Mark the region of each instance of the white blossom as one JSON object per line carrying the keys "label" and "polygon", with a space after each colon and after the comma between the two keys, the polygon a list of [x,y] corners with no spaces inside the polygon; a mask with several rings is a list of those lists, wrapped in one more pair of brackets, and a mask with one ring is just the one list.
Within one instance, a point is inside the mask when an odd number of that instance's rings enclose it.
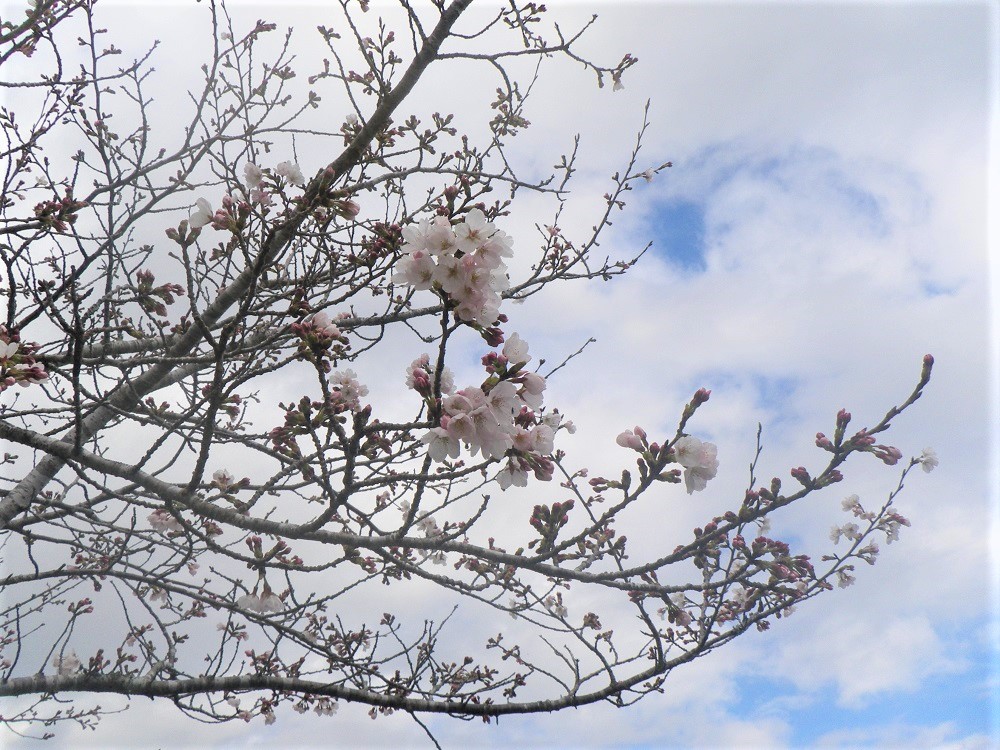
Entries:
{"label": "white blossom", "polygon": [[931,448],[924,448],[917,460],[925,473],[929,473],[940,464],[936,452]]}
{"label": "white blossom", "polygon": [[298,186],[303,186],[305,183],[305,178],[297,163],[285,161],[280,163],[274,168],[274,172],[285,179],[288,183]]}
{"label": "white blossom", "polygon": [[212,221],[214,215],[214,211],[206,198],[199,198],[196,202],[197,209],[191,213],[189,220],[189,224],[192,229],[200,228],[208,224]]}
{"label": "white blossom", "polygon": [[52,664],[57,670],[59,676],[68,676],[77,672],[83,664],[74,651],[72,651],[68,654],[54,657]]}

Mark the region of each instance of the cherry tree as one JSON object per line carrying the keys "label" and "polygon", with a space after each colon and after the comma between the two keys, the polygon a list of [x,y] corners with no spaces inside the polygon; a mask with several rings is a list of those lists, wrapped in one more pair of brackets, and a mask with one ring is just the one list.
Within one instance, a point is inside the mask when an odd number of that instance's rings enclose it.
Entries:
{"label": "cherry tree", "polygon": [[[22,697],[1,719],[15,731],[32,733],[61,721],[93,726],[104,710],[81,693],[163,698],[200,720],[273,722],[297,712],[334,713],[341,701],[368,705],[373,715],[443,713],[464,718],[550,711],[607,701],[623,707],[662,689],[674,669],[780,617],[826,590],[847,585],[908,522],[892,505],[910,470],[936,466],[932,450],[907,460],[880,436],[923,393],[934,360],[926,356],[914,391],[863,429],[842,409],[814,440],[820,452],[782,478],[760,479],[755,457],[744,493],[692,531],[665,527],[662,554],[638,559],[629,554],[628,528],[671,498],[710,491],[722,457],[697,426],[711,392],[701,388],[680,405],[675,427],[653,435],[627,415],[603,440],[622,468],[611,477],[592,476],[558,446],[574,423],[546,398],[547,381],[574,356],[553,367],[519,333],[516,303],[557,284],[605,283],[641,259],[601,260],[597,246],[633,188],[670,168],[641,161],[642,126],[589,227],[559,228],[572,194],[577,152],[566,153],[543,179],[520,175],[513,159],[539,61],[562,57],[611,95],[636,59],[594,62],[576,51],[589,27],[566,29],[541,4],[513,1],[470,18],[470,0],[417,4],[403,0],[383,17],[364,0],[339,0],[336,19],[317,29],[326,59],[296,59],[296,35],[265,19],[247,26],[216,0],[202,5],[208,48],[200,85],[168,121],[152,117],[158,48],[128,62],[101,27],[100,10],[84,0],[38,0],[0,26],[0,65],[4,65],[2,239],[4,323],[0,328],[0,436],[5,444],[0,502],[4,563],[0,612],[0,695]],[[769,536],[769,519],[813,494],[848,514],[818,561]],[[411,93],[423,77],[470,70],[493,100],[474,123],[440,112],[422,115]],[[899,475],[880,502],[837,493],[848,459],[898,465]],[[512,229],[525,194],[549,201],[553,219],[528,237]],[[370,402],[364,372],[371,362],[393,369],[399,392],[392,403]],[[464,92],[438,87],[441,108]]]}

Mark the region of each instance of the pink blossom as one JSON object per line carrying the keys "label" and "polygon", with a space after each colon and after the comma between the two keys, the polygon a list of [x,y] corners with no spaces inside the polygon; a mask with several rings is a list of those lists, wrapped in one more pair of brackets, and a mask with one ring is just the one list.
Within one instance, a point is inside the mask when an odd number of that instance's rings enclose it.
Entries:
{"label": "pink blossom", "polygon": [[368,388],[360,383],[355,372],[350,368],[333,374],[330,379],[331,386],[337,389],[338,401],[352,411],[357,411],[361,409],[360,399],[369,393]]}
{"label": "pink blossom", "polygon": [[457,238],[448,220],[442,216],[436,216],[427,227],[425,237],[426,248],[434,255],[439,256],[453,254],[457,248]]}
{"label": "pink blossom", "polygon": [[339,708],[339,704],[338,703],[327,698],[323,697],[318,700],[314,709],[317,715],[331,715],[336,714]]}
{"label": "pink blossom", "polygon": [[269,207],[273,205],[273,201],[271,193],[263,188],[257,188],[250,191],[249,197],[252,202],[265,207]]}
{"label": "pink blossom", "polygon": [[841,588],[846,588],[853,584],[856,579],[851,573],[843,569],[837,571],[838,585]]}
{"label": "pink blossom", "polygon": [[846,511],[852,511],[860,506],[860,499],[858,495],[854,494],[845,498],[842,502],[842,508]]}
{"label": "pink blossom", "polygon": [[517,408],[517,391],[513,383],[509,381],[502,381],[494,386],[486,396],[485,402],[489,407],[498,423],[512,422],[514,413]]}
{"label": "pink blossom", "polygon": [[236,605],[241,608],[249,611],[260,612],[260,599],[255,593],[248,593],[236,599]]}
{"label": "pink blossom", "polygon": [[464,256],[460,258],[453,255],[441,255],[438,260],[434,273],[434,280],[440,285],[443,290],[452,295],[462,292],[465,287],[470,286],[465,296],[472,296],[467,293],[478,291],[475,285],[467,284],[467,278],[470,272],[474,270],[475,260],[473,256]]}
{"label": "pink blossom", "polygon": [[555,433],[553,429],[547,425],[542,424],[533,428],[530,433],[533,446],[532,450],[537,453],[545,455],[551,454],[554,449],[554,441]]}
{"label": "pink blossom", "polygon": [[335,339],[341,336],[341,332],[339,328],[333,324],[328,314],[321,311],[313,315],[311,321],[315,329],[324,336],[331,339]]}
{"label": "pink blossom", "polygon": [[403,243],[401,250],[405,253],[411,253],[418,250],[425,251],[429,248],[428,236],[431,231],[432,225],[431,220],[425,219],[417,223],[411,223],[404,226],[401,231]]}
{"label": "pink blossom", "polygon": [[644,448],[642,441],[632,430],[627,430],[617,435],[616,442],[619,446],[642,452]]}
{"label": "pink blossom", "polygon": [[279,596],[265,587],[265,590],[260,597],[258,605],[258,611],[265,614],[274,612],[278,612],[283,609],[283,605]]}
{"label": "pink blossom", "polygon": [[512,444],[513,417],[509,410],[504,416],[505,404],[509,403],[509,384],[505,389],[499,384],[494,389],[501,388],[491,399],[480,389],[475,387],[466,388],[444,400],[443,408],[449,419],[446,429],[450,436],[469,445],[473,455],[481,449],[485,456],[496,458],[501,457]]}
{"label": "pink blossom", "polygon": [[147,519],[154,530],[162,532],[173,531],[181,531],[183,527],[175,517],[170,512],[165,509],[158,509],[150,514]]}
{"label": "pink blossom", "polygon": [[218,469],[213,474],[213,482],[220,488],[224,489],[229,487],[235,483],[235,478],[231,473],[224,469]]}
{"label": "pink blossom", "polygon": [[503,258],[513,257],[513,239],[503,231],[497,230],[491,237],[481,244],[476,252],[477,262],[484,267],[491,269],[496,269],[504,266]]}
{"label": "pink blossom", "polygon": [[405,283],[417,290],[427,290],[431,289],[436,279],[437,266],[425,250],[416,250],[398,262],[392,279],[394,283]]}

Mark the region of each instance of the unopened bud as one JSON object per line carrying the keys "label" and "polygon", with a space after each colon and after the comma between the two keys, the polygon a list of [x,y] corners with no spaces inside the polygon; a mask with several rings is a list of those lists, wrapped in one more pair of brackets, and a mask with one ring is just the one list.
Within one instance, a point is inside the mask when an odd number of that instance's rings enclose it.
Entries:
{"label": "unopened bud", "polygon": [[807,487],[811,484],[811,479],[809,473],[805,468],[800,466],[791,470],[790,472],[791,476]]}
{"label": "unopened bud", "polygon": [[930,354],[926,354],[923,358],[923,364],[921,374],[921,384],[924,384],[929,381],[933,365],[934,365],[934,357]]}

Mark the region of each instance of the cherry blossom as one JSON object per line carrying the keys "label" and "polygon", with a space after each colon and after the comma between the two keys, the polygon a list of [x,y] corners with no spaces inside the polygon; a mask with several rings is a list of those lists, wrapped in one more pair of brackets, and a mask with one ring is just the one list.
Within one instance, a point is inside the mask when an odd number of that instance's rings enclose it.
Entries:
{"label": "cherry blossom", "polygon": [[154,530],[163,532],[174,531],[181,531],[183,528],[179,521],[170,512],[165,509],[158,509],[150,514],[147,519]]}
{"label": "cherry blossom", "polygon": [[[434,370],[430,363],[430,358],[428,354],[423,354],[409,365],[407,369],[406,385],[410,388],[416,390],[424,396],[430,396],[434,380]],[[454,392],[454,376],[449,368],[445,367],[441,371],[440,388],[442,393],[449,394]]]}
{"label": "cherry blossom", "polygon": [[421,437],[421,441],[428,446],[428,453],[432,460],[439,462],[443,461],[447,458],[458,458],[461,451],[461,445],[458,439],[453,437],[443,427],[437,427],[430,430]]}
{"label": "cherry blossom", "polygon": [[854,494],[845,498],[842,502],[842,508],[846,511],[854,511],[855,509],[860,507],[860,499],[858,495]]}
{"label": "cherry blossom", "polygon": [[249,161],[244,167],[244,180],[248,187],[253,188],[259,188],[262,182],[264,174],[262,170],[255,164]]}
{"label": "cherry blossom", "polygon": [[502,258],[512,255],[510,239],[487,220],[481,209],[473,208],[455,226],[443,215],[404,226],[402,230],[403,243],[401,250],[404,255],[397,261],[392,278],[394,283],[405,284],[417,291],[439,289],[456,303],[455,315],[460,319],[484,327],[491,326],[498,319],[500,308],[500,293],[509,287],[509,279]]}
{"label": "cherry blossom", "polygon": [[231,473],[224,469],[218,469],[213,474],[213,483],[222,489],[225,489],[231,486],[235,483],[235,478]]}
{"label": "cherry blossom", "polygon": [[845,568],[837,571],[836,573],[838,580],[838,587],[842,588],[846,588],[850,586],[855,582],[856,578]]}
{"label": "cherry blossom", "polygon": [[80,668],[82,664],[75,651],[71,651],[69,654],[53,657],[52,666],[56,668],[59,676],[69,676],[75,674]]}
{"label": "cherry blossom", "polygon": [[[591,476],[555,439],[575,426],[547,403],[553,390],[505,308],[563,279],[611,279],[632,265],[627,255],[596,257],[604,233],[641,178],[650,183],[669,163],[638,172],[639,144],[612,179],[592,221],[568,203],[575,150],[556,167],[567,179],[511,175],[507,137],[525,126],[519,82],[502,70],[510,50],[493,48],[495,24],[459,26],[467,45],[447,41],[465,3],[411,13],[408,38],[394,48],[389,28],[362,39],[356,72],[330,67],[309,81],[331,78],[358,106],[369,93],[369,122],[354,114],[322,113],[316,129],[295,115],[331,98],[324,89],[284,109],[296,46],[253,47],[274,24],[263,21],[220,46],[207,70],[225,72],[196,101],[182,149],[155,156],[142,145],[163,142],[132,113],[96,121],[72,163],[61,166],[35,149],[9,179],[27,195],[66,189],[67,198],[10,206],[15,248],[8,271],[10,332],[0,324],[0,390],[54,381],[27,394],[4,394],[3,437],[18,447],[2,461],[23,475],[0,500],[1,525],[32,535],[20,602],[0,647],[6,693],[62,701],[61,689],[157,694],[204,719],[274,722],[283,702],[299,713],[333,714],[337,694],[373,706],[372,717],[404,710],[496,718],[495,706],[514,713],[636,699],[660,689],[667,672],[826,589],[852,582],[855,559],[875,563],[880,532],[891,543],[908,522],[884,504],[866,512],[855,495],[843,501],[849,523],[834,528],[830,567],[817,574],[800,544],[768,538],[769,517],[833,480],[849,455],[864,450],[892,465],[903,453],[880,444],[889,417],[852,437],[842,410],[830,440],[818,432],[816,444],[835,455],[817,479],[797,468],[803,489],[761,479],[753,467],[747,491],[664,517],[661,481],[701,491],[719,470],[717,446],[686,434],[711,392],[700,388],[659,443],[637,426],[618,435],[612,479]],[[435,113],[430,121],[399,98],[438,57],[438,44],[503,79],[488,127]],[[451,618],[433,590],[519,616],[517,632],[457,633],[474,651],[454,641],[455,629],[480,623],[474,609]],[[516,52],[531,24],[531,56],[569,49],[569,36],[553,48],[532,4],[509,20]],[[408,391],[371,397],[359,378],[395,354]],[[162,301],[147,263],[184,281],[186,301],[170,320]],[[175,248],[139,244],[182,192],[196,185],[167,234]],[[132,75],[87,70],[94,80],[113,80],[142,116],[141,62]],[[514,264],[514,238],[500,227],[537,222],[542,241]],[[67,93],[74,112],[101,113],[94,85]],[[630,55],[614,68],[592,66],[600,83],[620,92]],[[599,362],[590,375],[594,400],[617,386]],[[555,210],[551,219],[519,213],[533,191]],[[61,238],[87,203],[71,199],[82,184],[93,203],[80,231]],[[48,718],[91,718],[71,695]],[[928,448],[905,468],[933,469],[938,459]],[[298,152],[316,161],[314,181],[291,159]],[[553,484],[527,496],[530,477]],[[91,642],[84,663],[69,648]],[[39,167],[46,173],[42,189],[29,186]],[[333,49],[340,30],[320,29]],[[94,165],[111,176],[90,185]],[[666,623],[647,617],[658,601]],[[927,357],[918,390],[926,384],[932,361]]]}
{"label": "cherry blossom", "polygon": [[322,311],[313,315],[311,321],[315,330],[323,336],[330,339],[335,339],[341,336],[341,331],[331,320],[328,314]]}
{"label": "cherry blossom", "polygon": [[537,409],[541,407],[543,399],[542,395],[546,387],[546,382],[543,376],[533,372],[526,372],[516,379],[522,383],[522,387],[518,390],[518,395],[525,404],[534,409]]}
{"label": "cherry blossom", "polygon": [[924,448],[917,460],[925,473],[929,473],[935,469],[939,464],[939,460],[935,451],[931,448]]}
{"label": "cherry blossom", "polygon": [[516,457],[510,457],[507,463],[497,474],[495,478],[500,488],[505,490],[512,486],[521,487],[526,487],[528,479],[528,472],[521,464],[520,460]]}
{"label": "cherry blossom", "polygon": [[636,451],[640,451],[644,450],[643,442],[641,438],[631,430],[625,430],[616,437],[616,442],[619,446],[632,449]]}
{"label": "cherry blossom", "polygon": [[849,540],[856,540],[861,538],[860,530],[858,525],[854,523],[849,523],[842,526],[835,526],[831,529],[830,538],[835,544],[839,543],[841,536]]}
{"label": "cherry blossom", "polygon": [[515,332],[508,337],[502,349],[504,355],[511,364],[525,364],[531,361],[531,357],[528,353],[529,347],[527,343]]}
{"label": "cherry blossom", "polygon": [[472,253],[496,232],[496,227],[486,220],[484,213],[479,208],[474,208],[466,214],[464,221],[455,227],[455,233],[457,249],[465,253]]}
{"label": "cherry blossom", "polygon": [[306,183],[304,176],[300,169],[298,164],[290,161],[284,161],[275,166],[274,172],[285,179],[290,184],[298,186],[302,186]]}
{"label": "cherry blossom", "polygon": [[360,411],[361,407],[360,399],[369,393],[368,388],[360,383],[355,372],[349,368],[335,373],[330,378],[331,384],[336,390],[334,397],[338,402],[351,411]]}
{"label": "cherry blossom", "polygon": [[565,619],[568,615],[568,610],[563,603],[563,598],[561,593],[558,593],[554,596],[550,596],[545,599],[543,603],[550,613],[559,618]]}
{"label": "cherry blossom", "polygon": [[688,494],[705,489],[708,481],[716,476],[719,464],[717,457],[717,446],[692,436],[684,436],[675,443],[673,448],[677,462],[685,467],[684,479]]}
{"label": "cherry blossom", "polygon": [[198,198],[196,202],[197,209],[191,213],[189,220],[189,224],[191,228],[196,229],[203,227],[212,222],[215,212],[206,198]]}

